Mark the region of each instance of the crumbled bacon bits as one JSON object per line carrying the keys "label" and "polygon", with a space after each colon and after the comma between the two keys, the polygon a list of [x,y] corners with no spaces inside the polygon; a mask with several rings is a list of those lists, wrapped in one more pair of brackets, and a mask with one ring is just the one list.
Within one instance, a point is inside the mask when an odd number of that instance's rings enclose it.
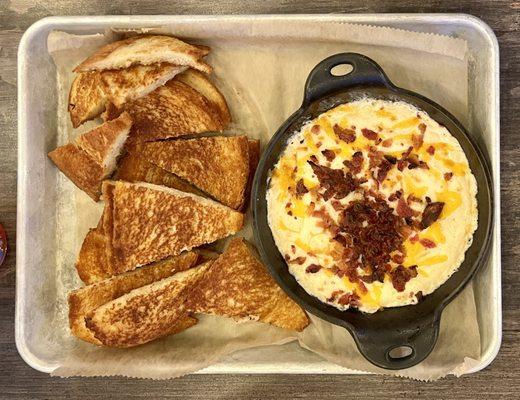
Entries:
{"label": "crumbled bacon bits", "polygon": [[393,287],[398,291],[401,292],[405,290],[406,283],[411,279],[417,276],[417,267],[416,265],[408,267],[407,268],[402,265],[398,265],[397,267],[390,272],[390,275]]}
{"label": "crumbled bacon bits", "polygon": [[355,127],[351,129],[347,128],[343,128],[336,124],[333,127],[334,133],[343,141],[347,143],[351,143],[355,141],[356,140]]}
{"label": "crumbled bacon bits", "polygon": [[362,169],[364,161],[364,157],[362,152],[358,151],[353,154],[352,160],[345,160],[343,163],[346,167],[350,169],[351,173],[355,175],[360,173]]}
{"label": "crumbled bacon bits", "polygon": [[308,191],[308,190],[303,181],[303,179],[301,179],[297,182],[296,189],[296,194],[299,196],[301,196],[307,193]]}
{"label": "crumbled bacon bits", "polygon": [[397,215],[403,218],[410,218],[414,216],[414,210],[411,209],[405,200],[401,197],[400,197],[398,201],[396,209]]}
{"label": "crumbled bacon bits", "polygon": [[360,181],[353,177],[351,173],[338,169],[334,169],[323,166],[310,161],[308,161],[314,173],[318,179],[321,187],[324,191],[322,194],[323,199],[326,201],[333,197],[337,199],[341,199],[345,197],[350,193],[358,188]]}
{"label": "crumbled bacon bits", "polygon": [[446,181],[450,181],[453,176],[453,173],[451,172],[447,173],[444,174],[444,178]]}
{"label": "crumbled bacon bits", "polygon": [[357,266],[374,276],[372,280],[382,281],[384,277],[385,266],[390,260],[390,254],[396,251],[403,252],[402,244],[404,239],[400,232],[404,223],[393,211],[383,199],[372,200],[366,197],[362,200],[354,201],[344,210],[340,223],[338,235],[343,237],[348,246],[344,254],[344,260],[346,267],[346,275],[353,281],[359,281],[356,270]]}
{"label": "crumbled bacon bits", "polygon": [[329,149],[326,149],[321,152],[326,159],[327,161],[331,162],[335,159],[336,155],[335,152]]}
{"label": "crumbled bacon bits", "polygon": [[364,137],[365,137],[370,140],[374,140],[374,141],[378,139],[378,133],[372,130],[365,128],[364,127],[361,131]]}
{"label": "crumbled bacon bits", "polygon": [[360,306],[359,305],[359,299],[360,299],[356,292],[354,292],[350,294],[345,294],[338,299],[338,303],[342,305],[348,305],[354,307]]}
{"label": "crumbled bacon bits", "polygon": [[433,155],[435,154],[435,147],[432,145],[431,145],[426,149],[428,150],[426,150],[428,154]]}
{"label": "crumbled bacon bits", "polygon": [[293,264],[303,265],[305,263],[306,259],[306,257],[302,257],[302,256],[291,259],[289,255],[286,254],[284,258],[285,258],[286,262]]}
{"label": "crumbled bacon bits", "polygon": [[306,273],[317,273],[322,267],[320,265],[316,264],[310,264],[306,269]]}
{"label": "crumbled bacon bits", "polygon": [[313,125],[311,129],[311,133],[316,134],[318,134],[320,131],[320,126],[318,125]]}
{"label": "crumbled bacon bits", "polygon": [[423,247],[428,248],[434,248],[436,247],[436,243],[433,241],[429,239],[425,238],[421,239],[420,238],[419,242]]}

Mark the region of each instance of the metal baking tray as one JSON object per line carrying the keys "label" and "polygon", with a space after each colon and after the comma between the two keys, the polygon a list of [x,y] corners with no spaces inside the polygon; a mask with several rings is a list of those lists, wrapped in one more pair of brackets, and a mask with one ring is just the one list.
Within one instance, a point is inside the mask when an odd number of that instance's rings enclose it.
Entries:
{"label": "metal baking tray", "polygon": [[[210,24],[225,27],[226,22],[247,24],[254,20],[282,20],[295,24],[302,21],[312,21],[316,23],[340,22],[378,25],[423,32],[449,35],[466,40],[468,45],[469,69],[468,73],[469,107],[469,129],[482,134],[476,138],[481,146],[487,149],[493,174],[495,215],[500,216],[499,92],[499,60],[497,39],[491,29],[479,19],[466,14],[366,14],[344,15],[262,15],[240,16],[111,16],[51,17],[40,20],[31,26],[21,38],[18,56],[18,161],[17,262],[15,336],[18,352],[29,365],[40,371],[50,372],[57,368],[62,349],[55,342],[43,347],[39,336],[37,345],[33,328],[45,314],[52,312],[53,299],[38,297],[43,285],[51,294],[56,283],[53,266],[41,263],[47,252],[55,252],[49,233],[55,231],[54,201],[56,188],[48,184],[53,173],[46,157],[49,145],[41,132],[28,129],[37,121],[49,131],[56,130],[56,102],[41,100],[57,98],[56,72],[54,64],[47,51],[47,35],[55,29],[82,34],[102,32],[107,28],[137,28],[187,22],[204,26]],[[204,373],[284,373],[295,374],[358,373],[325,361],[318,356],[300,347],[294,342],[286,345],[241,351],[199,372]],[[475,295],[481,339],[481,358],[467,374],[483,369],[493,361],[500,349],[502,320],[501,307],[501,274],[500,219],[495,218],[490,259],[475,277]],[[40,251],[34,251],[34,242],[50,242]]]}

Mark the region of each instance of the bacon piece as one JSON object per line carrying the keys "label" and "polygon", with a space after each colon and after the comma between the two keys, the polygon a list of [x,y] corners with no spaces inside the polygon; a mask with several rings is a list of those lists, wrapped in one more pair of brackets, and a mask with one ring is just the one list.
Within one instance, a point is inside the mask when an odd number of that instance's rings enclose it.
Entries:
{"label": "bacon piece", "polygon": [[445,202],[431,202],[426,205],[422,215],[421,226],[422,229],[425,229],[434,223],[439,217],[443,209]]}
{"label": "bacon piece", "polygon": [[392,163],[385,159],[383,159],[379,165],[378,171],[377,174],[377,181],[381,183],[384,181],[388,173],[391,169],[392,167]]}
{"label": "bacon piece", "polygon": [[393,259],[391,260],[397,264],[402,264],[404,261],[404,256],[401,254],[394,254],[391,259]]}
{"label": "bacon piece", "polygon": [[391,147],[391,146],[393,143],[393,139],[389,138],[381,142],[381,145],[384,147]]}
{"label": "bacon piece", "polygon": [[288,263],[302,265],[305,263],[306,259],[306,257],[303,257],[301,256],[294,259],[287,259],[286,257],[286,260]]}
{"label": "bacon piece", "polygon": [[327,161],[331,162],[335,159],[336,155],[335,152],[329,149],[326,149],[321,152],[327,160]]}
{"label": "bacon piece", "polygon": [[432,145],[431,145],[426,149],[428,150],[426,150],[428,154],[433,155],[435,154],[435,147]]}
{"label": "bacon piece", "polygon": [[397,215],[403,218],[410,218],[414,215],[413,211],[408,205],[405,200],[401,197],[398,201],[396,209]]}
{"label": "bacon piece", "polygon": [[349,168],[352,173],[353,174],[357,174],[361,172],[363,166],[364,160],[363,153],[360,151],[358,151],[353,154],[352,160],[349,160],[351,161],[346,160],[342,163]]}
{"label": "bacon piece", "polygon": [[421,239],[420,238],[419,242],[423,247],[428,248],[434,248],[436,247],[436,243],[433,241],[429,239],[425,238]]}
{"label": "bacon piece", "polygon": [[311,133],[316,134],[318,134],[320,131],[320,126],[315,124],[316,125],[313,125],[311,129]]}
{"label": "bacon piece", "polygon": [[351,143],[355,141],[356,139],[355,131],[355,127],[352,129],[346,128],[342,128],[338,125],[336,123],[333,127],[334,133],[343,141],[347,143]]}
{"label": "bacon piece", "polygon": [[317,273],[322,267],[320,265],[316,264],[310,264],[306,269],[306,273]]}
{"label": "bacon piece", "polygon": [[398,265],[395,269],[390,272],[390,275],[393,287],[399,292],[401,292],[405,290],[406,283],[411,279],[417,275],[417,266],[411,266],[407,268],[402,265]]}
{"label": "bacon piece", "polygon": [[296,189],[296,194],[299,196],[301,196],[307,193],[308,191],[303,181],[303,179],[301,179],[297,182]]}
{"label": "bacon piece", "polygon": [[447,173],[444,174],[444,178],[446,181],[450,181],[453,176],[453,173],[451,172]]}
{"label": "bacon piece", "polygon": [[358,307],[359,305],[359,296],[355,293],[357,292],[354,292],[350,294],[345,294],[338,299],[338,303],[342,305],[348,305],[354,307]]}
{"label": "bacon piece", "polygon": [[336,300],[337,296],[343,293],[345,293],[341,290],[336,290],[332,292],[330,297],[328,298],[327,299],[328,302],[332,302]]}
{"label": "bacon piece", "polygon": [[383,159],[384,154],[380,151],[379,151],[374,147],[370,147],[368,154],[369,162],[369,169],[376,167],[380,164]]}
{"label": "bacon piece", "polygon": [[369,129],[365,128],[361,129],[363,136],[370,140],[374,140],[374,141],[378,139],[378,133]]}
{"label": "bacon piece", "polygon": [[402,192],[401,190],[397,190],[397,191],[393,193],[388,197],[388,201],[392,202],[398,199],[402,196]]}
{"label": "bacon piece", "polygon": [[419,134],[415,135],[416,134],[412,135],[412,141],[414,149],[418,150],[423,145],[424,141],[424,135],[426,130],[426,126],[424,123],[420,123],[418,127],[419,131]]}
{"label": "bacon piece", "polygon": [[310,161],[308,161],[319,181],[321,186],[325,191],[322,195],[325,201],[326,201],[333,197],[337,199],[342,199],[357,188],[361,182],[353,177],[351,173],[346,173],[340,169],[334,169],[319,165]]}

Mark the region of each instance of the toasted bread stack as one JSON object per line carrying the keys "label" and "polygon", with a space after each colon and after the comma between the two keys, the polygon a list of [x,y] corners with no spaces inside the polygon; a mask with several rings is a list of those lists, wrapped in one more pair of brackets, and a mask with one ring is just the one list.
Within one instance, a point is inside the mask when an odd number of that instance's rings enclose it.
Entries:
{"label": "toasted bread stack", "polygon": [[126,110],[134,122],[129,142],[134,143],[213,131],[222,131],[231,120],[229,110],[223,96],[206,75],[212,72],[211,66],[201,60],[211,51],[208,47],[189,44],[170,36],[152,35],[141,35],[106,45],[77,66],[74,71],[78,74],[73,82],[69,96],[69,111],[73,127],[77,127],[86,121],[96,118],[102,114],[105,120],[113,119]]}
{"label": "toasted bread stack", "polygon": [[234,239],[222,255],[202,247],[239,232],[244,222],[244,211],[259,156],[259,143],[243,135],[182,138],[183,136],[223,130],[231,120],[226,100],[206,76],[213,69],[201,59],[211,51],[208,47],[188,44],[170,36],[146,35],[129,38],[107,45],[78,65],[69,97],[69,111],[73,127],[100,116],[106,121],[99,127],[79,137],[75,142],[54,150],[48,155],[72,181],[94,199],[105,201],[101,221],[85,237],[76,264],[78,275],[86,285],[69,294],[69,320],[72,333],[79,338],[94,344],[115,347],[136,346],[169,334],[181,332],[197,323],[194,314],[212,314],[240,320],[255,320],[287,329],[300,331],[309,323],[305,312],[282,292],[242,239]]}

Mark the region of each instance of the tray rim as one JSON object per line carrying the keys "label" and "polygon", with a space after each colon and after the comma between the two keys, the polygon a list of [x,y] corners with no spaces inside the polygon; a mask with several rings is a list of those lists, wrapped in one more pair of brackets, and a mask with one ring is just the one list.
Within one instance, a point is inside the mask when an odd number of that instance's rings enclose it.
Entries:
{"label": "tray rim", "polygon": [[[415,14],[409,13],[381,14],[371,13],[367,14],[285,14],[201,15],[137,15],[127,16],[121,15],[99,16],[51,16],[38,20],[27,29],[20,40],[18,51],[18,88],[18,166],[26,165],[27,155],[26,125],[24,117],[26,102],[26,93],[23,89],[25,83],[24,74],[26,65],[30,62],[27,51],[32,41],[40,34],[50,29],[64,29],[81,24],[85,27],[102,24],[135,25],[150,25],[182,20],[186,21],[254,19],[275,20],[318,20],[318,22],[343,20],[348,23],[381,24],[415,22],[422,22],[426,24],[457,23],[475,31],[486,40],[492,55],[493,94],[489,117],[493,124],[492,135],[496,143],[493,149],[486,149],[494,155],[491,163],[494,186],[495,215],[500,216],[500,137],[499,114],[499,51],[497,38],[491,28],[480,19],[472,15],[459,13],[454,14],[444,13]],[[18,352],[27,364],[38,371],[51,373],[58,365],[39,358],[31,352],[24,340],[24,311],[22,301],[26,283],[24,271],[26,245],[22,223],[26,218],[26,195],[27,175],[25,170],[18,168],[17,187],[17,253],[16,262],[15,341]],[[493,300],[496,306],[494,322],[496,334],[492,345],[482,356],[481,361],[466,372],[468,374],[482,370],[492,363],[499,351],[502,339],[501,256],[500,218],[495,217],[491,257],[495,258],[492,266],[492,274],[496,283],[493,289]],[[260,365],[256,371],[249,364],[235,364],[228,368],[225,363],[217,363],[194,373],[204,374],[217,373],[306,373],[302,371],[295,372],[273,370],[268,372]],[[318,370],[309,370],[308,373],[335,374],[364,374],[360,371],[346,370],[342,367],[328,369],[318,366]]]}

